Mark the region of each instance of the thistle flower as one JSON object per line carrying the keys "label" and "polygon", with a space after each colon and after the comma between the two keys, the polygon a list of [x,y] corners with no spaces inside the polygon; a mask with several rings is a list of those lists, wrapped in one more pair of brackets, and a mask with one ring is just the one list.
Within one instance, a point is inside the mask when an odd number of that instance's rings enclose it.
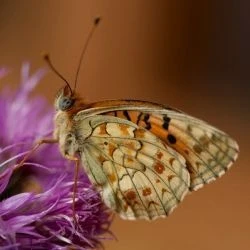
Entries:
{"label": "thistle flower", "polygon": [[[0,215],[0,243],[1,249],[88,249],[98,247],[110,225],[110,216],[103,205],[99,195],[91,186],[85,174],[80,174],[77,186],[77,200],[75,210],[78,217],[78,223],[73,223],[72,198],[74,166],[60,155],[57,145],[42,145],[20,168],[15,167],[29,151],[37,140],[48,136],[53,128],[53,112],[47,105],[45,100],[40,97],[30,98],[29,95],[47,71],[40,69],[31,76],[29,74],[29,64],[22,65],[21,74],[21,82],[19,90],[14,92],[6,87],[0,94]],[[4,69],[0,70],[0,79],[8,72]]]}

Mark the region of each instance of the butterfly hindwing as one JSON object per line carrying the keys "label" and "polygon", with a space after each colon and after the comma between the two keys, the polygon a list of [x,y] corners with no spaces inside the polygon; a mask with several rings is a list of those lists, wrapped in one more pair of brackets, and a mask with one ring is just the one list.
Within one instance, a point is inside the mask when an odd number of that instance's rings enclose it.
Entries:
{"label": "butterfly hindwing", "polygon": [[[123,218],[132,219],[140,218],[151,219],[168,215],[178,204],[189,190],[190,182],[190,175],[186,168],[186,161],[180,154],[168,146],[158,137],[146,129],[141,127],[134,123],[117,117],[100,115],[95,115],[82,119],[82,126],[78,127],[77,136],[86,138],[82,144],[81,153],[88,174],[95,185],[100,187],[103,198],[106,205],[120,214]],[[80,115],[77,119],[81,119],[84,117]]]}

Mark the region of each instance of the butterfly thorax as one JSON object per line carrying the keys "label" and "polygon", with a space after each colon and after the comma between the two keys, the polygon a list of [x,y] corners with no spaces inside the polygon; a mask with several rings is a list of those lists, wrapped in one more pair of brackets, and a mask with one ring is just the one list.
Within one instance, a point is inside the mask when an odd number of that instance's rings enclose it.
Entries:
{"label": "butterfly thorax", "polygon": [[[61,152],[64,156],[68,155],[75,156],[79,149],[79,139],[77,135],[77,131],[82,128],[79,128],[79,123],[74,119],[80,111],[85,109],[86,105],[82,98],[75,94],[72,96],[66,97],[63,95],[58,97],[56,101],[56,106],[57,112],[54,119],[54,124],[55,128],[54,136],[59,142],[59,147]],[[70,105],[64,110],[60,109],[60,102],[66,105]],[[61,100],[66,100],[65,104]]]}
{"label": "butterfly thorax", "polygon": [[73,124],[67,113],[62,111],[58,111],[56,114],[54,121],[55,125],[54,134],[54,138],[58,139],[59,144],[59,148],[61,152],[64,156],[68,155],[72,155],[73,156],[77,150],[78,149],[73,130]]}

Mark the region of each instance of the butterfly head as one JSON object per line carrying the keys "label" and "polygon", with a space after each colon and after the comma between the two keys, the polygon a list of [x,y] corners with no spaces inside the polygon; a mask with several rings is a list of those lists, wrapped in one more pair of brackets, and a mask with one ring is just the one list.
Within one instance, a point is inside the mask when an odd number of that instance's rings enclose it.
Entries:
{"label": "butterfly head", "polygon": [[55,102],[55,106],[57,110],[66,111],[70,109],[74,106],[76,99],[74,94],[67,84],[63,89],[61,89]]}

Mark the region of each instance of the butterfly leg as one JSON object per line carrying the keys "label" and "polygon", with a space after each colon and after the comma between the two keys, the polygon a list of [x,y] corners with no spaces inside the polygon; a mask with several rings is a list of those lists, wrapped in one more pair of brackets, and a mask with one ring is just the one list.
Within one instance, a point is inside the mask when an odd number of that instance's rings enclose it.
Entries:
{"label": "butterfly leg", "polygon": [[68,155],[66,155],[65,158],[71,161],[74,161],[75,163],[74,179],[73,194],[73,201],[72,205],[73,215],[73,219],[76,225],[77,220],[75,210],[76,197],[77,187],[78,176],[79,170],[80,160],[76,157]]}
{"label": "butterfly leg", "polygon": [[49,138],[47,139],[42,139],[37,142],[36,143],[33,147],[22,160],[22,161],[18,163],[15,167],[15,170],[22,166],[27,159],[43,144],[49,144],[58,143],[58,140],[53,138]]}

